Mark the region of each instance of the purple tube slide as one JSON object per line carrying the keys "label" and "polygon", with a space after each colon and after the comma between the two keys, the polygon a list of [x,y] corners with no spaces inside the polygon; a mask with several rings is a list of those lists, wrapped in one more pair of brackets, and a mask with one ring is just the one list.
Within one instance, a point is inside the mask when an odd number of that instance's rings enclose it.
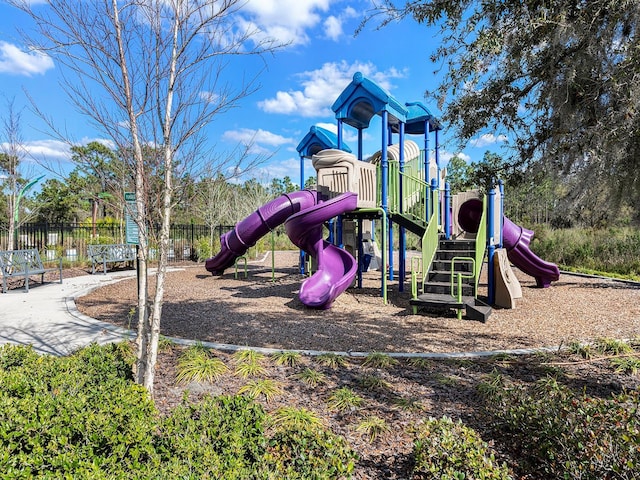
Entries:
{"label": "purple tube slide", "polygon": [[[556,265],[541,259],[530,249],[530,243],[534,235],[534,232],[516,224],[503,215],[503,241],[509,260],[517,267],[525,273],[535,278],[537,286],[544,288],[549,287],[551,282],[559,280],[559,270]],[[458,214],[458,223],[466,232],[477,233],[482,213],[482,202],[478,199],[471,199],[461,205]]]}
{"label": "purple tube slide", "polygon": [[534,232],[516,224],[505,216],[503,218],[503,240],[509,260],[522,271],[535,278],[538,287],[547,288],[552,281],[557,281],[560,275],[558,267],[554,264],[541,259],[531,251],[529,245],[534,235]]}
{"label": "purple tube slide", "polygon": [[344,213],[355,209],[357,205],[357,197],[355,193],[347,192],[332,199],[303,210],[287,219],[285,223],[285,229],[290,239],[295,245],[311,254],[317,261],[317,271],[302,283],[299,294],[300,301],[309,308],[326,309],[330,308],[334,300],[350,286],[354,279],[357,272],[357,264],[354,257],[347,251],[329,243],[323,239],[322,226],[325,221]]}
{"label": "purple tube slide", "polygon": [[234,229],[224,234],[220,238],[221,250],[216,256],[209,259],[205,262],[205,269],[215,275],[222,275],[225,269],[234,265],[236,259],[241,256],[261,238],[274,228],[283,223],[292,215],[317,204],[317,193],[307,190],[296,192],[285,194],[267,203],[236,225]]}

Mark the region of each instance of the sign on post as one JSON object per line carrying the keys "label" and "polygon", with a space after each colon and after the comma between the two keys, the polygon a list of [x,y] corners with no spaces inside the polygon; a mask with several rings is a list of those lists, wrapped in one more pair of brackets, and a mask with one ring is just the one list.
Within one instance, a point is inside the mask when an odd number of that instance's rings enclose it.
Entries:
{"label": "sign on post", "polygon": [[125,239],[127,244],[139,244],[139,228],[134,218],[137,212],[136,196],[134,192],[125,192],[124,197],[126,205],[125,212]]}

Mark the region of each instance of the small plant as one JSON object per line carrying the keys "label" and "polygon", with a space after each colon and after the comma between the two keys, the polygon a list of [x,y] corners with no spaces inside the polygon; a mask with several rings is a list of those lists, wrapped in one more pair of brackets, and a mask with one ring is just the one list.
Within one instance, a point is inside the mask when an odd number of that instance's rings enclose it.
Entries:
{"label": "small plant", "polygon": [[282,385],[278,382],[272,379],[262,379],[258,380],[251,380],[245,385],[241,387],[238,391],[239,394],[245,395],[252,399],[256,399],[261,395],[265,397],[265,401],[268,402],[278,395],[282,394]]}
{"label": "small plant", "polygon": [[158,345],[159,351],[165,352],[169,350],[170,350],[173,345],[173,341],[166,337],[162,335],[159,336],[159,341]]}
{"label": "small plant", "polygon": [[453,376],[449,376],[442,374],[439,373],[434,376],[434,380],[439,384],[445,386],[454,386],[458,385],[459,381],[458,377]]}
{"label": "small plant", "polygon": [[301,372],[294,376],[299,379],[310,387],[317,387],[321,383],[326,383],[326,376],[322,373],[316,370],[307,367]]}
{"label": "small plant", "polygon": [[346,361],[344,357],[340,355],[333,353],[325,353],[316,357],[318,362],[322,365],[328,367],[335,369],[342,367],[346,365]]}
{"label": "small plant", "polygon": [[208,351],[194,348],[186,350],[177,362],[177,371],[176,382],[183,384],[187,384],[191,382],[208,382],[212,383],[218,380],[222,375],[228,371],[228,368],[220,358],[211,355]]}
{"label": "small plant", "polygon": [[578,355],[584,359],[588,360],[592,358],[592,350],[591,345],[587,344],[582,344],[576,341],[577,342],[572,342],[569,346],[569,352],[575,355]]}
{"label": "small plant", "polygon": [[355,410],[363,404],[363,399],[348,387],[342,387],[332,393],[327,402],[330,409],[345,413],[346,412]]}
{"label": "small plant", "polygon": [[375,390],[389,390],[391,387],[389,383],[382,378],[378,376],[374,375],[362,375],[358,380],[359,385],[363,388],[370,391]]}
{"label": "small plant", "polygon": [[627,342],[619,340],[608,338],[600,339],[596,342],[596,348],[604,354],[617,355],[632,353],[633,351],[632,347]]}
{"label": "small plant", "polygon": [[431,367],[432,365],[432,361],[426,358],[422,357],[412,357],[407,359],[407,363],[411,366],[419,369],[424,370]]}
{"label": "small plant", "polygon": [[235,362],[236,360],[235,374],[243,378],[246,378],[264,375],[267,373],[267,369],[261,364],[263,363],[265,356],[253,350],[241,350],[233,354]]}
{"label": "small plant", "polygon": [[321,418],[313,412],[304,408],[284,407],[280,407],[271,417],[271,421],[274,426],[279,428],[299,430],[314,428],[320,428],[324,426]]}
{"label": "small plant", "polygon": [[375,368],[388,368],[397,364],[399,362],[394,358],[389,355],[379,352],[372,352],[366,356],[366,358],[363,364],[364,367]]}
{"label": "small plant", "polygon": [[494,395],[505,388],[505,380],[502,374],[500,374],[495,368],[491,373],[487,374],[481,382],[477,385],[478,392],[482,395],[486,397],[490,397]]}
{"label": "small plant", "polygon": [[371,443],[372,442],[375,441],[378,436],[382,434],[386,433],[390,431],[390,427],[387,422],[383,419],[379,417],[373,415],[369,415],[359,422],[355,430],[366,435]]}
{"label": "small plant", "polygon": [[272,355],[272,357],[276,363],[279,365],[292,367],[300,363],[302,357],[300,353],[292,351],[282,351]]}
{"label": "small plant", "polygon": [[615,373],[621,373],[635,375],[640,371],[640,358],[632,357],[618,357],[610,360],[611,365],[615,367]]}
{"label": "small plant", "polygon": [[395,397],[392,402],[395,406],[402,410],[409,411],[420,411],[425,409],[424,405],[420,399],[415,397]]}

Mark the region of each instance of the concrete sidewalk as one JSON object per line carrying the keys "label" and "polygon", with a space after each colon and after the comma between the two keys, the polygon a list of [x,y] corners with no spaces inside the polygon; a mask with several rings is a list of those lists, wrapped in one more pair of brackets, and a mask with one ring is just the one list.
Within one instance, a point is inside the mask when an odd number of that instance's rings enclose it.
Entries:
{"label": "concrete sidewalk", "polygon": [[47,283],[43,285],[33,281],[27,294],[23,288],[11,290],[4,294],[0,293],[0,343],[31,344],[37,352],[57,355],[66,355],[93,342],[101,344],[121,340],[128,337],[128,332],[111,324],[98,321],[80,313],[77,309],[74,300],[95,288],[125,278],[135,277],[135,271],[131,270],[102,274],[88,275],[64,279],[62,283]]}

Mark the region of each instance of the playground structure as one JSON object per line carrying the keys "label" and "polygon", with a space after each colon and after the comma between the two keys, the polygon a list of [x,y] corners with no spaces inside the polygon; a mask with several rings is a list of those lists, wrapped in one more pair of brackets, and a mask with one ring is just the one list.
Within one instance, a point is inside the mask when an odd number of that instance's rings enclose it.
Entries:
{"label": "playground structure", "polygon": [[[317,174],[316,192],[305,190],[284,195],[266,204],[221,237],[221,251],[206,262],[206,269],[214,275],[221,274],[268,232],[283,223],[292,242],[301,249],[300,272],[305,273],[305,256],[310,255],[315,261],[315,272],[301,284],[299,296],[302,303],[311,308],[327,309],[357,278],[357,287],[361,287],[366,255],[363,244],[377,245],[376,230],[379,234],[380,249],[381,295],[387,302],[387,280],[394,280],[394,226],[398,228],[398,289],[403,292],[408,269],[411,276],[412,305],[415,314],[422,308],[457,311],[460,319],[464,310],[468,318],[486,321],[491,311],[490,305],[512,308],[522,292],[505,257],[524,272],[534,277],[539,287],[547,287],[559,277],[558,267],[539,258],[528,247],[534,233],[515,224],[503,215],[503,187],[498,185],[481,198],[477,191],[451,196],[445,170],[440,166],[438,133],[442,127],[425,106],[417,102],[402,104],[377,84],[358,72],[332,106],[337,118],[337,134],[314,125],[298,146],[302,185],[304,181],[304,159],[310,157]],[[381,117],[381,149],[366,161],[363,157],[363,131],[368,128],[374,115]],[[407,269],[406,232],[419,236],[422,255],[411,260],[411,268]],[[485,302],[478,299],[478,283],[485,256],[488,256],[488,295]],[[343,140],[343,130],[346,125],[357,129],[358,146],[355,155]],[[422,136],[423,148],[411,139],[407,135]],[[330,235],[324,240],[322,228],[327,223]],[[432,133],[434,138],[433,156],[429,154]]]}

